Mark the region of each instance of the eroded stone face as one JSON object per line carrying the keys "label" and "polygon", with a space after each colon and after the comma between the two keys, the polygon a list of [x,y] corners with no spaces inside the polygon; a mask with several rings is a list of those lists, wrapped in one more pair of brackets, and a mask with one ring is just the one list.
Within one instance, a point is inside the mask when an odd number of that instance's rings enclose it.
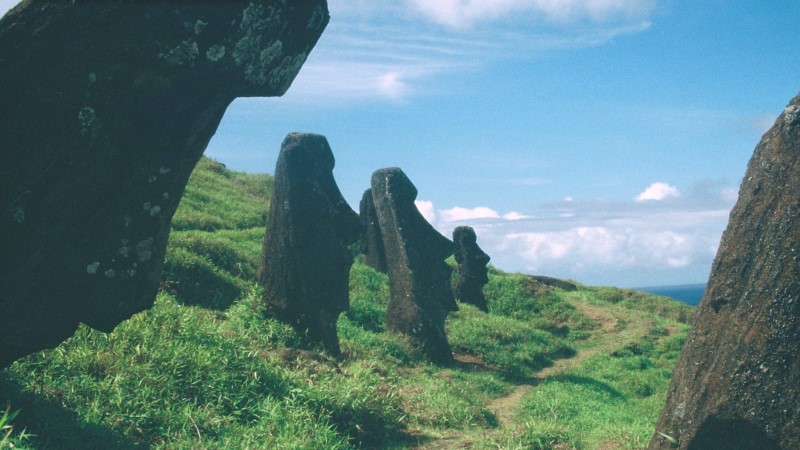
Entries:
{"label": "eroded stone face", "polygon": [[267,311],[273,316],[291,325],[312,341],[321,345],[333,355],[340,354],[336,325],[339,314],[349,308],[349,273],[353,260],[348,247],[363,235],[363,225],[360,218],[350,207],[341,194],[333,178],[334,157],[324,135],[294,133],[287,136],[282,145],[276,166],[273,192],[261,260],[259,277],[265,293],[263,299]]}
{"label": "eroded stone face", "polygon": [[740,189],[739,197],[720,245],[703,299],[674,372],[666,403],[649,448],[675,448],[663,435],[677,439],[680,449],[800,449],[800,275],[800,135],[800,96],[794,99],[756,147]]}
{"label": "eroded stone face", "polygon": [[390,284],[391,298],[386,317],[387,328],[407,336],[424,351],[430,360],[437,363],[449,363],[453,356],[443,327],[448,312],[458,310],[450,285],[451,270],[444,260],[453,253],[453,244],[433,228],[422,216],[414,204],[418,191],[400,168],[389,168],[376,171],[372,176],[371,187],[376,214],[382,235]]}
{"label": "eroded stone face", "polygon": [[364,193],[360,202],[359,208],[361,217],[366,226],[365,235],[361,238],[360,249],[364,256],[364,263],[368,266],[383,273],[387,273],[387,266],[383,240],[372,196],[372,189],[367,189]]}
{"label": "eroded stone face", "polygon": [[454,292],[456,299],[462,302],[469,303],[488,313],[487,301],[483,293],[483,286],[489,282],[487,265],[491,258],[478,246],[476,233],[473,228],[466,226],[460,226],[455,228],[453,232],[454,252],[455,259],[458,265],[457,276],[454,286]]}
{"label": "eroded stone face", "polygon": [[329,20],[325,0],[301,2],[254,1],[196,2],[71,2],[29,0],[0,19],[0,131],[3,163],[0,167],[0,249],[0,369],[27,353],[57,345],[82,322],[108,332],[119,322],[152,305],[158,286],[171,220],[192,169],[214,133],[228,104],[237,96],[275,96],[284,93]]}

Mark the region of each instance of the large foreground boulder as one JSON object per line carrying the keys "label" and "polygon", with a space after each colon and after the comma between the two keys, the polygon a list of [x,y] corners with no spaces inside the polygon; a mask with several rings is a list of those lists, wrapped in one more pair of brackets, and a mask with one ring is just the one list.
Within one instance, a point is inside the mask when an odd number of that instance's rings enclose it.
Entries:
{"label": "large foreground boulder", "polygon": [[279,96],[287,90],[329,20],[325,0],[294,2],[258,0],[186,2],[162,1],[26,1],[16,7],[0,21],[0,190],[0,368],[31,352],[57,345],[82,323],[110,332],[119,322],[152,305],[158,286],[171,220],[189,176],[216,129],[230,101],[239,96]]}
{"label": "large foreground boulder", "polygon": [[371,182],[374,205],[383,240],[389,278],[391,299],[387,308],[386,319],[387,328],[410,338],[433,362],[444,364],[452,362],[452,353],[445,333],[444,324],[448,313],[457,309],[450,284],[451,269],[444,260],[453,253],[453,244],[433,228],[422,216],[414,204],[418,191],[400,168],[388,168],[374,172]]}
{"label": "large foreground boulder", "polygon": [[353,259],[348,247],[363,235],[363,225],[360,218],[342,196],[333,176],[334,156],[324,135],[294,133],[288,135],[282,144],[275,171],[274,185],[259,271],[259,280],[264,289],[263,301],[268,312],[273,316],[293,326],[298,332],[336,356],[340,353],[336,325],[339,314],[349,308],[349,273]]}
{"label": "large foreground boulder", "polygon": [[650,445],[650,449],[800,449],[800,260],[800,95],[791,102],[757,146],[741,186],[738,201],[733,210],[714,263],[708,285],[674,372],[666,403]]}

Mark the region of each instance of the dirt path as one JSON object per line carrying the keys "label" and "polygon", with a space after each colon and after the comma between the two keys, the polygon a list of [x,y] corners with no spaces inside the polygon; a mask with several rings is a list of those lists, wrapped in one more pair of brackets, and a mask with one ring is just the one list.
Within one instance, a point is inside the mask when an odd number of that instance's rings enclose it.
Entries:
{"label": "dirt path", "polygon": [[[594,340],[611,340],[611,336],[615,336],[620,322],[618,318],[608,314],[608,308],[595,306],[584,302],[571,302],[576,309],[599,325],[599,330],[595,331],[589,339]],[[487,409],[495,414],[501,426],[512,423],[521,401],[528,392],[533,388],[533,384],[519,384],[508,394],[494,400],[487,405]],[[598,353],[601,347],[600,345],[584,350],[578,349],[575,356],[567,359],[554,360],[554,364],[538,371],[534,374],[534,378],[540,381],[564,372],[566,369],[578,366],[585,359]]]}
{"label": "dirt path", "polygon": [[492,401],[487,405],[487,409],[495,414],[497,418],[500,427],[507,426],[514,422],[514,416],[522,400],[533,387],[531,384],[519,384],[508,394]]}
{"label": "dirt path", "polygon": [[[498,421],[498,427],[492,430],[480,430],[481,435],[494,434],[521,426],[516,416],[523,398],[533,389],[534,385],[546,379],[560,374],[571,368],[576,367],[586,359],[600,353],[610,353],[643,338],[653,325],[635,314],[616,307],[594,305],[576,298],[569,301],[579,312],[599,325],[579,347],[573,357],[554,361],[553,365],[533,373],[534,383],[523,383],[515,385],[511,392],[489,402],[485,408],[494,414]],[[453,432],[416,448],[418,450],[472,449],[476,438],[475,433]]]}

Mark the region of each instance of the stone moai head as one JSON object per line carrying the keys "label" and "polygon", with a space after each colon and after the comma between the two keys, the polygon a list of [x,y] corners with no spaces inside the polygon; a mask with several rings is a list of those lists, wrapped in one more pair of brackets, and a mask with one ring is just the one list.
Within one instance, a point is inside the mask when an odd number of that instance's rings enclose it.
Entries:
{"label": "stone moai head", "polygon": [[360,250],[364,255],[364,263],[375,270],[385,273],[387,272],[385,251],[380,228],[375,210],[371,189],[367,189],[364,193],[360,202],[360,216],[366,227],[365,233],[361,240]]}
{"label": "stone moai head", "polygon": [[363,232],[362,222],[341,195],[333,177],[334,158],[325,136],[313,134],[293,133],[287,136],[282,145],[275,171],[275,182],[262,254],[259,277],[265,292],[263,300],[267,311],[275,317],[289,324],[336,356],[340,353],[336,327],[338,315],[349,307],[349,272],[353,258],[347,247],[359,239]]}
{"label": "stone moai head", "polygon": [[456,297],[459,301],[472,304],[484,311],[488,311],[487,301],[482,291],[483,287],[488,281],[488,272],[487,265],[491,258],[477,245],[477,238],[473,228],[466,226],[456,227],[453,233],[453,240],[455,248],[454,254],[458,267],[454,291]]}
{"label": "stone moai head", "polygon": [[444,261],[453,251],[453,244],[433,228],[422,216],[414,204],[417,194],[417,189],[399,167],[377,170],[372,177],[372,196],[383,240],[390,283],[391,300],[387,310],[387,328],[407,336],[434,362],[445,363],[452,361],[452,354],[444,330],[444,322],[449,311],[457,310],[450,284],[451,269]]}

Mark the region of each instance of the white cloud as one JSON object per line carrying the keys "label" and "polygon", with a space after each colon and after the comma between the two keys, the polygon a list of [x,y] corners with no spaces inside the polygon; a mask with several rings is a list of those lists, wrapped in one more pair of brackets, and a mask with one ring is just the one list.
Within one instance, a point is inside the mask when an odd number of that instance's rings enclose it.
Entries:
{"label": "white cloud", "polygon": [[530,216],[524,214],[516,211],[512,211],[508,213],[507,213],[502,216],[503,219],[510,220],[520,220],[530,218]]}
{"label": "white cloud", "polygon": [[529,215],[516,211],[510,211],[502,215],[492,208],[481,206],[472,208],[468,208],[457,206],[447,209],[436,209],[431,201],[417,201],[417,207],[430,222],[443,228],[448,229],[452,227],[450,224],[468,222],[474,222],[473,225],[477,226],[479,222],[495,219],[502,221],[515,221],[529,219]]}
{"label": "white cloud", "polygon": [[588,265],[592,266],[612,264],[616,265],[629,266],[636,261],[624,249],[627,239],[624,233],[620,233],[603,226],[578,226],[561,231],[514,233],[504,236],[509,248],[518,248],[521,256],[536,267],[545,269],[550,262],[569,260],[574,264]]}
{"label": "white cloud", "polygon": [[407,84],[401,80],[401,74],[398,72],[389,72],[379,77],[379,91],[387,98],[391,100],[400,100],[404,97],[408,90]]}
{"label": "white cloud", "polygon": [[280,100],[304,104],[309,103],[319,107],[338,99],[349,102],[378,99],[393,102],[403,101],[420,91],[421,80],[431,77],[445,69],[438,63],[419,61],[393,62],[361,61],[357,58],[349,59],[328,58],[321,60],[313,59],[302,68],[291,88]]}
{"label": "white cloud", "polygon": [[671,268],[679,268],[688,266],[691,262],[691,259],[687,256],[682,256],[678,257],[667,257],[667,265]]}
{"label": "white cloud", "polygon": [[[708,221],[701,227],[672,230],[667,228],[680,221],[676,214],[675,221],[660,227],[645,219],[640,220],[637,227],[623,227],[608,221],[569,227],[562,230],[509,232],[494,239],[483,237],[498,244],[487,250],[499,265],[506,258],[515,259],[534,272],[571,277],[576,279],[598,277],[608,271],[665,271],[687,267],[695,263],[710,265],[719,242],[721,229],[708,231]],[[536,228],[533,223],[527,227]],[[499,253],[493,255],[490,250]]]}
{"label": "white cloud", "polygon": [[435,1],[425,0],[410,0],[411,4],[421,13],[434,22],[453,28],[467,28],[477,23],[505,19],[522,14],[538,16],[554,22],[571,22],[584,19],[600,22],[618,19],[640,19],[646,17],[652,12],[655,2],[651,0],[439,0]]}
{"label": "white cloud", "polygon": [[439,211],[442,222],[455,222],[469,220],[493,218],[500,218],[500,215],[495,211],[487,207],[464,208],[459,206]]}
{"label": "white cloud", "polygon": [[511,248],[518,248],[521,256],[538,267],[543,261],[550,260],[557,260],[565,258],[571,251],[574,243],[570,236],[570,232],[552,233],[541,233],[530,232],[526,233],[512,233],[507,235],[502,247]]}
{"label": "white cloud", "polygon": [[433,202],[424,200],[415,200],[415,204],[417,208],[421,214],[429,223],[433,224],[437,218]]}
{"label": "white cloud", "polygon": [[[510,0],[408,0],[401,2],[386,0],[329,0],[331,21],[282,101],[319,106],[368,101],[402,103],[421,95],[438,95],[450,86],[444,81],[444,75],[480,70],[498,60],[526,55],[533,57],[548,51],[603,45],[618,36],[642,32],[650,26],[646,18],[650,10],[650,0],[569,0],[565,3],[541,0],[532,1]],[[558,17],[573,19],[587,18],[589,22],[563,23],[554,28],[546,21]],[[510,23],[507,19],[514,19],[524,13],[532,17]],[[606,22],[604,18],[634,18]],[[540,184],[543,180],[527,180],[531,184]],[[480,22],[480,27],[464,28],[469,26]],[[439,27],[430,26],[432,22],[444,25]]]}
{"label": "white cloud", "polygon": [[680,193],[677,188],[666,183],[660,182],[654,182],[635,198],[637,202],[652,201],[660,201],[668,198],[679,197]]}
{"label": "white cloud", "polygon": [[575,217],[576,214],[574,210],[565,208],[559,208],[558,211],[558,216],[561,218],[570,218]]}

